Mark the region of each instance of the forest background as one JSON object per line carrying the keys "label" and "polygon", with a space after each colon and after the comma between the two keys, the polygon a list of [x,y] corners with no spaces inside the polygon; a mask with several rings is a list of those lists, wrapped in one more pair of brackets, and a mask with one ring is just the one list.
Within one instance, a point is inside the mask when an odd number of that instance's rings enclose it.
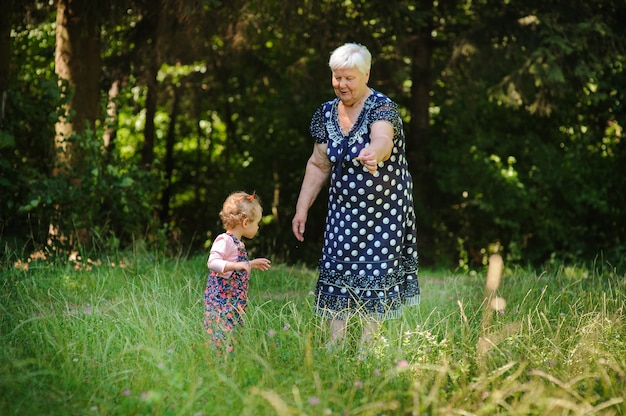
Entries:
{"label": "forest background", "polygon": [[624,138],[626,87],[626,3],[622,0],[454,0],[438,1],[292,0],[187,0],[121,1],[59,0],[55,1],[5,0],[0,15],[0,238],[3,244],[3,266],[39,253],[50,255],[93,257],[141,243],[161,253],[202,252],[221,229],[218,213],[223,199],[234,190],[255,191],[264,202],[263,228],[255,239],[247,243],[253,256],[270,256],[274,262],[314,264],[319,256],[326,205],[322,195],[311,210],[304,244],[293,239],[290,225],[306,162],[313,145],[308,130],[311,115],[322,102],[333,97],[327,60],[332,49],[347,41],[365,44],[374,55],[370,85],[398,102],[405,124],[410,165],[414,179],[422,265],[471,267],[486,264],[489,255],[498,250],[509,263],[538,264],[553,260],[592,260],[597,257],[622,265],[626,246],[626,156]]}

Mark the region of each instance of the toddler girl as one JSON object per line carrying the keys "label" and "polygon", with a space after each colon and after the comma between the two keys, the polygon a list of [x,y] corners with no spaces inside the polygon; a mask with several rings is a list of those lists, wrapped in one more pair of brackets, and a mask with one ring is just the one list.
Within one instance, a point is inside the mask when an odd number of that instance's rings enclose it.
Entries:
{"label": "toddler girl", "polygon": [[260,258],[249,260],[242,237],[250,239],[256,235],[262,215],[262,209],[258,196],[248,194],[244,192],[235,192],[226,199],[219,214],[226,232],[217,236],[213,242],[207,264],[210,270],[204,295],[205,301],[204,327],[209,337],[209,346],[219,350],[224,349],[230,353],[233,349],[229,339],[229,334],[238,325],[243,325],[243,315],[246,309],[248,297],[248,285],[251,269],[258,269],[264,271],[270,269],[270,261],[265,258]]}

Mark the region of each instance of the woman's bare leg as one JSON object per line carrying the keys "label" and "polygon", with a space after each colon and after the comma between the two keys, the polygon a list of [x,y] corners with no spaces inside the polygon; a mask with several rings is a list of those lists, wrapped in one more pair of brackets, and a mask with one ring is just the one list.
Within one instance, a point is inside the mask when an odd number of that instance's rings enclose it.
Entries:
{"label": "woman's bare leg", "polygon": [[330,344],[336,344],[341,341],[346,337],[347,331],[347,320],[340,320],[332,319],[329,324],[330,328]]}
{"label": "woman's bare leg", "polygon": [[372,321],[364,321],[363,324],[362,334],[360,344],[362,347],[365,346],[373,340],[380,330],[381,326],[380,322]]}

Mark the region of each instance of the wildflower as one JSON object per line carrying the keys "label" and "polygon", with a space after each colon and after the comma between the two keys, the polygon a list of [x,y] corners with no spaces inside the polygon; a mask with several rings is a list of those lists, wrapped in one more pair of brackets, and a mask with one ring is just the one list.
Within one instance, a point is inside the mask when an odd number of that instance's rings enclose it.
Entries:
{"label": "wildflower", "polygon": [[131,390],[129,389],[125,389],[127,390],[124,390],[122,394],[125,396],[130,396],[131,394]]}
{"label": "wildflower", "polygon": [[404,369],[408,368],[409,365],[407,360],[401,360],[397,362],[396,365],[398,369]]}
{"label": "wildflower", "polygon": [[355,388],[360,389],[364,388],[363,387],[363,385],[362,381],[358,380],[356,380],[353,384]]}
{"label": "wildflower", "polygon": [[380,369],[376,368],[375,370],[374,368],[374,375],[378,377],[379,375],[380,377],[381,373]]}
{"label": "wildflower", "polygon": [[320,399],[317,397],[314,396],[309,399],[309,403],[311,406],[315,406],[319,404],[320,403]]}
{"label": "wildflower", "polygon": [[267,334],[270,338],[273,338],[274,337],[276,333],[275,334],[275,330],[271,329],[270,329]]}
{"label": "wildflower", "polygon": [[144,401],[148,403],[157,403],[162,400],[162,395],[159,391],[149,390],[151,391],[146,391],[141,393],[141,397],[142,401]]}
{"label": "wildflower", "polygon": [[283,328],[283,329],[281,330],[286,331],[290,329],[290,324],[288,323],[286,323]]}

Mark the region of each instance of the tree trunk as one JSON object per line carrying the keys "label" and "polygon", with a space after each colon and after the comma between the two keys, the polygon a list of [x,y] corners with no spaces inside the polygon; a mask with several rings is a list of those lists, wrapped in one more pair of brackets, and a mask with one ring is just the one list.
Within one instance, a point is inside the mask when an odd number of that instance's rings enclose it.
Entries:
{"label": "tree trunk", "polygon": [[[158,83],[157,79],[158,69],[158,64],[156,61],[156,56],[153,56],[147,72],[147,81],[146,112],[146,118],[144,130],[144,141],[142,149],[142,166],[146,169],[153,165],[154,159],[155,131],[155,123],[154,119],[156,114],[157,104],[157,95]],[[156,51],[152,51],[151,54],[156,55]]]}
{"label": "tree trunk", "polygon": [[162,26],[162,1],[156,0],[152,4],[149,14],[146,18],[150,20],[151,34],[148,39],[149,46],[148,64],[146,70],[146,83],[147,91],[145,108],[146,110],[146,118],[144,130],[144,141],[142,149],[142,165],[145,169],[149,169],[152,165],[154,161],[155,131],[155,118],[157,107],[158,90],[159,86],[157,78],[159,69],[161,65],[159,50],[160,38],[160,33]]}
{"label": "tree trunk", "polygon": [[[69,88],[70,99],[67,110],[71,110],[74,114],[70,120],[66,118],[58,123],[57,138],[57,149],[67,150],[63,156],[70,158],[81,155],[74,155],[75,147],[65,141],[73,133],[83,133],[88,127],[92,128],[99,115],[99,84],[101,65],[99,27],[97,16],[89,0],[58,0],[56,38],[55,73],[63,80],[67,81]],[[73,159],[69,166],[73,168],[78,167],[79,160]]]}
{"label": "tree trunk", "polygon": [[9,1],[5,6],[5,10],[0,15],[0,128],[3,126],[9,85],[11,54],[11,41],[10,37],[11,27],[12,5],[13,1]]}
{"label": "tree trunk", "polygon": [[429,111],[430,105],[430,93],[432,85],[432,69],[431,71],[433,49],[430,40],[430,34],[423,30],[422,32],[413,38],[411,51],[410,52],[412,57],[411,76],[412,82],[410,108],[411,118],[409,133],[407,140],[407,151],[410,165],[414,173],[419,177],[419,173],[424,171],[427,166],[428,160],[428,135],[430,119]]}
{"label": "tree trunk", "polygon": [[432,224],[430,203],[435,187],[432,171],[429,140],[430,112],[430,93],[432,85],[432,63],[433,45],[431,41],[429,28],[422,28],[412,42],[410,51],[412,58],[411,76],[412,82],[410,108],[411,122],[407,132],[407,157],[414,180],[414,190],[415,206],[418,220],[420,248],[432,245],[434,231]]}
{"label": "tree trunk", "polygon": [[115,149],[115,140],[117,131],[118,117],[118,106],[117,101],[120,91],[122,81],[119,79],[114,79],[109,89],[108,94],[106,125],[106,129],[103,136],[103,143],[108,155]]}
{"label": "tree trunk", "polygon": [[176,141],[176,122],[179,110],[179,90],[175,87],[173,91],[173,97],[172,110],[170,116],[170,123],[166,139],[166,151],[164,163],[166,186],[162,194],[161,203],[161,212],[160,217],[161,223],[166,223],[169,219],[169,212],[172,189],[172,178],[175,165],[174,155],[173,154]]}
{"label": "tree trunk", "polygon": [[[59,78],[66,83],[65,95],[67,94],[66,116],[57,122],[55,142],[56,154],[54,174],[65,173],[69,175],[72,186],[80,187],[83,174],[83,156],[78,145],[69,140],[74,133],[79,134],[85,132],[87,128],[92,128],[99,115],[99,82],[101,66],[99,27],[97,12],[89,0],[58,0],[57,5],[55,67],[55,71]],[[88,224],[81,224],[78,231],[78,241],[84,243],[87,239]],[[58,224],[53,220],[51,224],[51,233],[58,233]],[[57,214],[62,216],[64,207],[59,207]]]}

